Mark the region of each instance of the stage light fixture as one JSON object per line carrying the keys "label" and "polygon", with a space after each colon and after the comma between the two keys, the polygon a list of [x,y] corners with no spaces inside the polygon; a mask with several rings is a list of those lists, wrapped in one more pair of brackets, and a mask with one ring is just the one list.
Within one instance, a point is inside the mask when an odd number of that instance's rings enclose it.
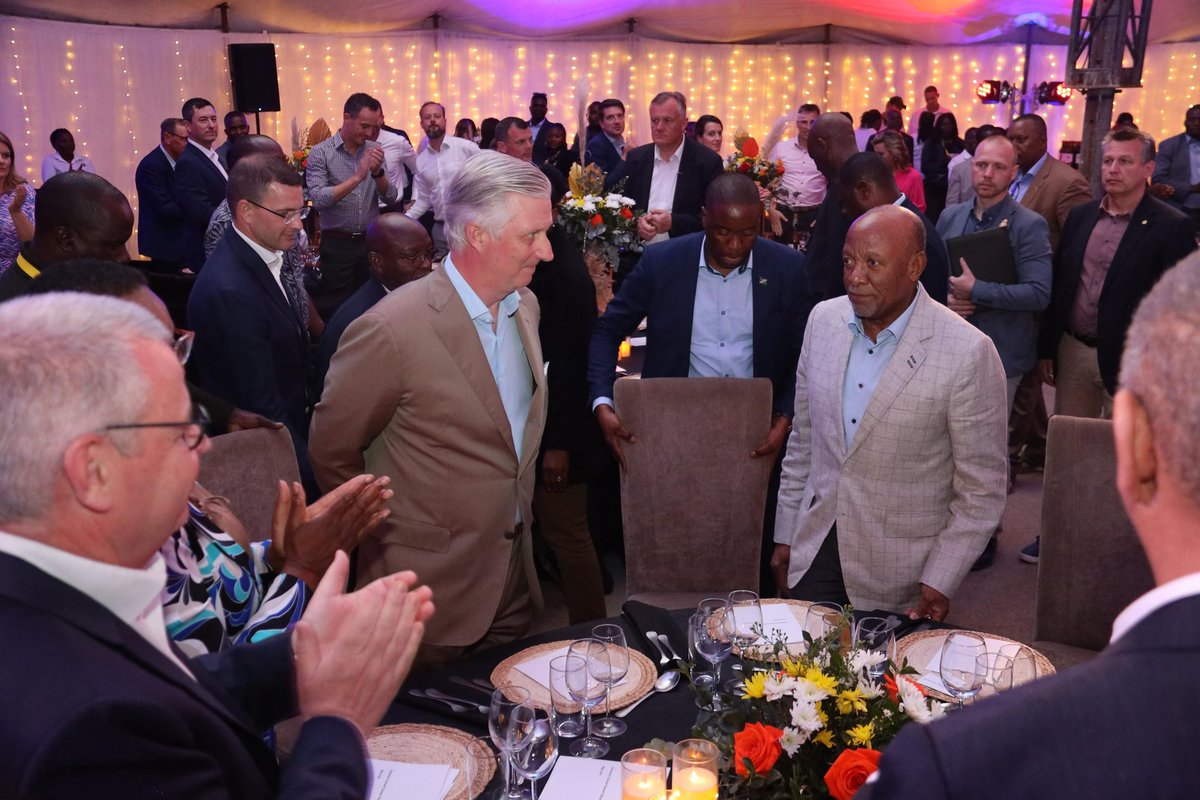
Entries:
{"label": "stage light fixture", "polygon": [[1006,103],[1016,100],[1021,95],[1017,86],[1007,81],[993,80],[984,80],[976,86],[976,95],[982,104],[991,104]]}
{"label": "stage light fixture", "polygon": [[1042,82],[1037,89],[1036,97],[1039,104],[1048,105],[1065,105],[1073,95],[1072,89],[1066,86],[1060,81],[1054,81],[1052,82]]}

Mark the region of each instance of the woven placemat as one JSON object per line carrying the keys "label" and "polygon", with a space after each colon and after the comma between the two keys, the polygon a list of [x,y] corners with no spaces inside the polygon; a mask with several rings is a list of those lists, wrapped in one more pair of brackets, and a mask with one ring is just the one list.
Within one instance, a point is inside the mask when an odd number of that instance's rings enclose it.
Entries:
{"label": "woven placemat", "polygon": [[[448,765],[459,770],[459,775],[445,796],[445,800],[470,800],[480,795],[491,780],[496,770],[496,756],[486,744],[469,733],[444,726],[408,723],[377,727],[367,738],[368,753],[371,758],[406,763]],[[471,750],[473,770],[469,796],[464,793],[464,760],[469,746]]]}
{"label": "woven placemat", "polygon": [[[902,663],[906,657],[910,665],[921,672],[943,645],[945,638],[953,629],[942,629],[913,633],[896,641],[896,660]],[[1036,676],[1021,676],[1020,681],[1014,675],[1014,686],[1042,677],[1053,674],[1057,671],[1047,657],[1029,645],[995,634],[978,632],[981,636],[1027,647],[1033,655],[1035,664]],[[922,688],[931,696],[948,702],[955,699],[922,684]]]}
{"label": "woven placemat", "polygon": [[[542,685],[517,668],[517,665],[560,649],[564,656],[573,640],[565,640],[531,647],[505,659],[492,672],[490,678],[494,686],[516,685],[528,689],[534,706],[544,709],[550,707],[551,701],[549,688]],[[646,656],[634,649],[629,648],[629,666],[625,680],[613,688],[611,699],[611,708],[616,709],[629,705],[650,691],[658,675],[655,666]],[[576,705],[571,708],[560,709],[573,713],[580,708]]]}

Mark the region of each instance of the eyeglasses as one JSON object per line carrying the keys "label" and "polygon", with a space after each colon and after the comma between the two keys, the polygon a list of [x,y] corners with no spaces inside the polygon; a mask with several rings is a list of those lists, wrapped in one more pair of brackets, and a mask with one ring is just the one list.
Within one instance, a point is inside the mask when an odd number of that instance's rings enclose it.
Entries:
{"label": "eyeglasses", "polygon": [[117,430],[124,430],[163,427],[179,427],[184,429],[181,433],[181,439],[192,450],[197,449],[203,441],[206,435],[206,428],[212,421],[205,407],[199,404],[193,404],[193,418],[186,421],[119,424],[106,426],[100,430],[106,432]]}
{"label": "eyeglasses", "polygon": [[422,253],[411,255],[405,255],[401,254],[395,256],[396,260],[417,266],[427,263],[430,264],[436,260],[438,254],[434,248]]}
{"label": "eyeglasses", "polygon": [[295,209],[283,212],[274,210],[261,205],[253,201],[243,198],[247,202],[280,218],[284,221],[284,224],[290,224],[297,220],[303,221],[308,217],[310,210],[310,206],[305,206],[299,209]]}
{"label": "eyeglasses", "polygon": [[189,359],[193,346],[195,335],[194,331],[178,330],[174,334],[172,344],[173,349],[181,365],[185,365]]}

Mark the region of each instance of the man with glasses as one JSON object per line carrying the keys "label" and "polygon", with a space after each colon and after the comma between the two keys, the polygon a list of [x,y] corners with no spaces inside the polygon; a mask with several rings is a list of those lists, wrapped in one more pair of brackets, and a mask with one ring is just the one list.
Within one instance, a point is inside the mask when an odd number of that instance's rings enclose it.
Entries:
{"label": "man with glasses", "polygon": [[400,213],[384,213],[371,222],[366,231],[368,258],[371,274],[367,281],[343,304],[325,326],[321,341],[316,354],[315,379],[316,400],[320,398],[329,364],[347,327],[384,297],[404,285],[427,275],[432,271],[433,258],[435,254],[430,236],[420,223]]}
{"label": "man with glasses", "polygon": [[[416,588],[413,573],[395,575],[351,595],[343,592],[348,560],[339,554],[294,631],[193,661],[169,643],[159,602],[165,583],[162,543],[187,517],[187,500],[208,444],[161,325],[150,314],[121,299],[66,294],[17,300],[0,309],[0,380],[6,388],[0,407],[0,574],[0,636],[11,650],[0,662],[0,736],[6,744],[0,762],[0,797],[365,797],[369,781],[362,737],[377,724],[402,682],[433,610],[428,589]],[[303,721],[288,764],[280,767],[258,732],[296,714]]]}
{"label": "man with glasses", "polygon": [[162,265],[177,269],[184,265],[184,215],[175,193],[174,168],[188,141],[188,123],[180,118],[167,118],[160,124],[160,145],[152,150],[140,161],[135,174],[135,180],[139,202],[138,239],[138,250],[141,255],[152,259]]}
{"label": "man with glasses", "polygon": [[198,385],[240,407],[284,423],[291,434],[305,487],[311,497],[317,494],[307,456],[307,435],[311,401],[309,362],[309,335],[301,315],[306,300],[292,282],[283,279],[284,252],[291,248],[306,216],[299,174],[276,157],[257,155],[238,160],[230,176],[227,200],[233,214],[233,222],[206,262],[188,300],[188,321],[197,334],[192,357]]}

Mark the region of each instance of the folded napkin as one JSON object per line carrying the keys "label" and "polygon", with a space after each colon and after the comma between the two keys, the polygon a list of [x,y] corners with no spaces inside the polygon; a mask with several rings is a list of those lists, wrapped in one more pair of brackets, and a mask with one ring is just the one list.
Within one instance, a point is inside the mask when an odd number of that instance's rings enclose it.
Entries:
{"label": "folded napkin", "polygon": [[636,601],[627,601],[622,607],[622,615],[638,635],[628,644],[637,646],[661,671],[663,667],[659,664],[660,650],[650,642],[646,635],[647,630],[666,635],[677,653],[686,658],[687,654],[687,638],[674,618],[671,611]]}

